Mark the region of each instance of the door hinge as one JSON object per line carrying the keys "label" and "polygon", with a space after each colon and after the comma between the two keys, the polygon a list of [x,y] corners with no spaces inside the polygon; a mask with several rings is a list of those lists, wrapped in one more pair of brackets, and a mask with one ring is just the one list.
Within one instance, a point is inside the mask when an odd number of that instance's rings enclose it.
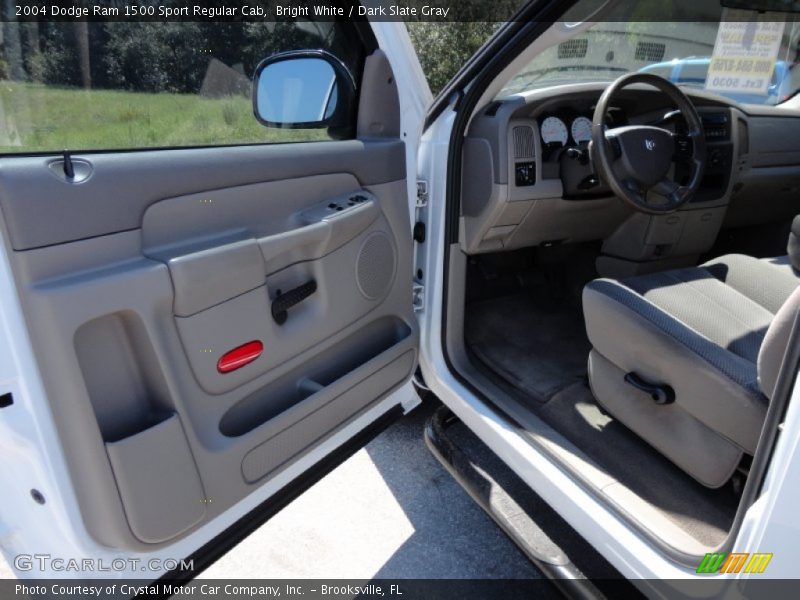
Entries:
{"label": "door hinge", "polygon": [[425,288],[423,285],[414,283],[412,291],[412,304],[414,312],[420,312],[424,310],[425,294]]}
{"label": "door hinge", "polygon": [[417,187],[417,191],[416,208],[423,208],[427,206],[428,200],[428,186],[427,181],[423,180],[418,180],[416,183]]}

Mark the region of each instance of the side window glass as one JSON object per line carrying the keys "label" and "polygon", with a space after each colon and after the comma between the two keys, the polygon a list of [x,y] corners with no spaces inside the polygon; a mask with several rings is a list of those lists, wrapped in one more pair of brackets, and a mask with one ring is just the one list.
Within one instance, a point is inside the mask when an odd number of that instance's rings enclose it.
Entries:
{"label": "side window glass", "polygon": [[276,53],[313,48],[325,50],[340,60],[358,84],[364,51],[359,38],[347,22],[286,22],[3,22],[0,33],[0,153],[59,152],[63,150],[110,150],[250,144],[323,140],[332,138],[326,127],[285,129],[265,127],[254,114],[252,91],[254,70],[262,60]]}

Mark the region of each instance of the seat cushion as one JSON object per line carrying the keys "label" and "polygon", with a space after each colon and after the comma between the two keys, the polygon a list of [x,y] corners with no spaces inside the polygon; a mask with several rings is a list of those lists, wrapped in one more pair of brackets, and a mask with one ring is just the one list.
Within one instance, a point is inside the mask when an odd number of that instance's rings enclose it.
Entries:
{"label": "seat cushion", "polygon": [[636,293],[675,319],[681,327],[687,327],[716,345],[751,363],[754,376],[756,363],[761,343],[774,314],[761,304],[715,277],[707,268],[699,267],[659,272],[625,280],[621,284]]}
{"label": "seat cushion", "polygon": [[[731,362],[731,367],[739,370],[738,379],[753,387],[753,376],[765,335],[776,314],[800,285],[800,277],[787,256],[765,259],[759,259],[744,255],[725,255],[697,267],[653,273],[624,280],[623,284],[711,342],[745,360],[749,365],[736,361]],[[715,350],[703,344],[697,347],[716,354]]]}
{"label": "seat cushion", "polygon": [[741,255],[728,255],[698,267],[654,273],[619,281],[600,279],[589,283],[584,290],[584,309],[588,337],[597,352],[625,372],[634,372],[655,383],[663,383],[675,388],[677,405],[709,428],[750,454],[754,451],[766,409],[766,400],[758,384],[758,356],[765,335],[777,311],[800,283],[787,258],[761,260]]}
{"label": "seat cushion", "polygon": [[717,279],[763,307],[775,315],[800,283],[800,279],[788,256],[764,259],[758,259],[744,255],[726,255],[708,262],[701,266]]}
{"label": "seat cushion", "polygon": [[[722,485],[736,468],[741,452],[754,453],[766,412],[767,400],[759,384],[759,354],[775,314],[798,287],[800,280],[786,257],[762,260],[740,255],[728,255],[697,267],[648,274],[620,281],[597,279],[584,288],[583,302],[588,337],[593,346],[594,360],[590,360],[590,380],[597,400],[608,411],[695,478],[711,488]],[[667,385],[675,390],[675,403],[656,406],[648,395],[623,382],[624,374],[632,372],[651,383]],[[714,453],[714,460],[703,458],[703,454]]]}

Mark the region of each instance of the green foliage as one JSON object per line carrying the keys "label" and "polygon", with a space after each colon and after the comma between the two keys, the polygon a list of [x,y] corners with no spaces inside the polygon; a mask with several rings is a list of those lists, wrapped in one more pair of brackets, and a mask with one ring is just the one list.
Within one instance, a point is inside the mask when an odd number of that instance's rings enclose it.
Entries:
{"label": "green foliage", "polygon": [[242,114],[241,107],[234,99],[224,101],[221,107],[221,112],[223,120],[227,125],[232,126],[238,122]]}
{"label": "green foliage", "polygon": [[[249,77],[263,57],[292,48],[326,48],[346,63],[357,77],[361,62],[360,51],[340,26],[331,22],[309,22],[300,27],[292,22],[175,22],[11,23],[1,24],[0,67],[0,99],[6,123],[0,122],[0,143],[6,151],[75,148],[121,148],[141,146],[191,145],[257,142],[296,139],[323,139],[326,132],[318,130],[304,133],[267,130],[255,121],[247,94]],[[469,22],[471,10],[485,11],[484,0],[464,0],[458,13],[467,19],[461,22],[414,22],[407,25],[434,94],[441,90],[471,56],[501,25],[483,21]],[[202,98],[199,94],[214,58],[222,64],[222,84]],[[513,13],[523,0],[497,0],[495,12],[500,20]]]}
{"label": "green foliage", "polygon": [[436,95],[467,61],[499,27],[501,23],[479,22],[408,22],[407,28],[432,91]]}
{"label": "green foliage", "polygon": [[58,85],[68,85],[80,81],[80,65],[77,59],[77,48],[72,28],[51,23],[42,24],[41,53],[41,59],[40,72],[36,74],[37,80]]}
{"label": "green foliage", "polygon": [[102,61],[105,72],[103,87],[149,92],[178,92],[198,89],[208,57],[203,55],[203,48],[197,48],[197,42],[202,42],[198,23],[136,23],[115,22],[106,24],[105,33],[108,39],[104,46]]}
{"label": "green foliage", "polygon": [[328,48],[357,74],[361,63],[360,49],[341,26],[331,22],[315,23],[225,22],[0,22],[0,149],[5,152],[74,149],[111,149],[298,141],[329,138],[327,130],[285,131],[265,128],[254,118],[250,96],[250,78],[258,63],[275,52],[307,48]]}
{"label": "green foliage", "polygon": [[[468,60],[500,27],[504,21],[513,19],[519,9],[526,5],[528,0],[493,0],[490,4],[483,0],[459,0],[452,8],[455,21],[451,22],[433,21],[410,21],[406,23],[409,34],[434,95],[438,94]],[[418,0],[410,4],[431,4],[425,0]],[[488,22],[487,16],[493,20]]]}
{"label": "green foliage", "polygon": [[212,57],[249,78],[259,62],[274,53],[291,49],[328,48],[355,71],[359,62],[355,46],[334,23],[309,23],[301,27],[292,22],[106,22],[80,23],[57,22],[23,23],[9,22],[0,25],[3,29],[0,39],[0,78],[57,85],[153,92],[193,93],[199,90]]}
{"label": "green foliage", "polygon": [[56,151],[66,148],[118,149],[159,146],[185,146],[280,142],[330,139],[325,129],[303,130],[281,130],[265,128],[252,117],[251,99],[241,96],[231,96],[223,98],[206,98],[194,94],[156,93],[98,90],[85,90],[6,81],[0,83],[0,105],[5,108],[4,120],[0,120],[0,152],[34,151]]}

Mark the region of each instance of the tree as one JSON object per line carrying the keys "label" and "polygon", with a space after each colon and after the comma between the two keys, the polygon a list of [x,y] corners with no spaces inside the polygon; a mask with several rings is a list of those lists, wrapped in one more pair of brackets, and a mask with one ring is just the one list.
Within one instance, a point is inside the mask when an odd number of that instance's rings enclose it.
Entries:
{"label": "tree", "polygon": [[24,74],[22,48],[19,32],[19,26],[14,16],[14,4],[10,0],[6,0],[3,7],[4,15],[3,21],[0,25],[2,32],[0,32],[4,54],[0,63],[0,68],[4,71],[4,75],[12,79],[24,79]]}
{"label": "tree", "polygon": [[91,88],[92,81],[91,74],[90,58],[89,39],[89,23],[85,21],[77,21],[73,23],[73,29],[77,47],[81,78],[82,88],[87,89]]}
{"label": "tree", "polygon": [[105,70],[105,87],[151,92],[192,92],[198,89],[211,56],[207,41],[201,32],[199,24],[186,22],[162,23],[140,23],[113,22],[105,24],[107,37],[103,55]]}
{"label": "tree", "polygon": [[501,23],[481,22],[410,22],[406,24],[432,92],[436,95],[467,61],[499,27]]}

